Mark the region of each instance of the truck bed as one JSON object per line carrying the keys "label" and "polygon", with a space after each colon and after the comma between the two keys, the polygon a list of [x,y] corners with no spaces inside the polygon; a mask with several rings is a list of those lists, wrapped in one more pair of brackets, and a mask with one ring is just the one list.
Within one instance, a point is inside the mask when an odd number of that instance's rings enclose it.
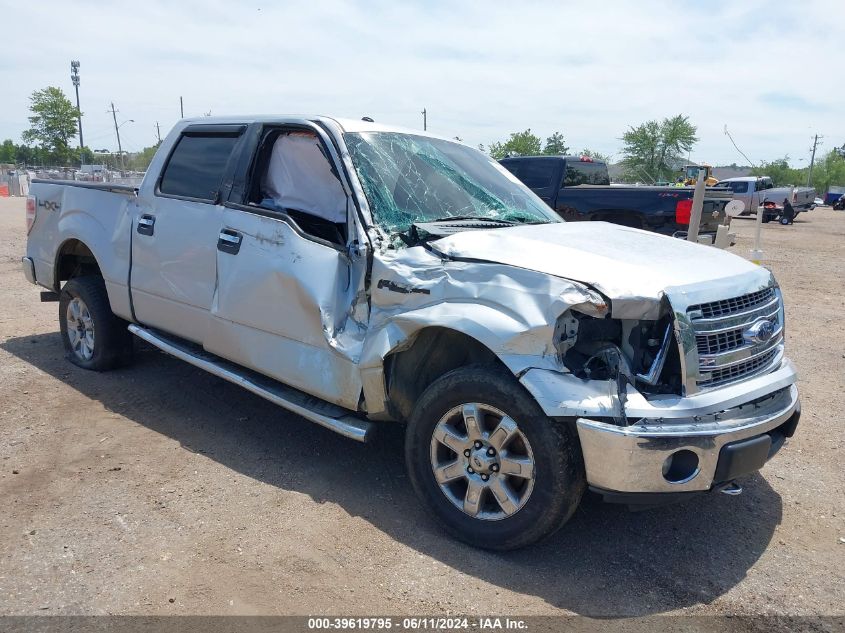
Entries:
{"label": "truck bed", "polygon": [[36,199],[36,215],[31,233],[39,238],[28,240],[27,256],[32,259],[37,283],[58,292],[61,273],[56,263],[60,253],[73,248],[76,241],[83,243],[93,254],[105,282],[114,311],[120,316],[129,317],[128,282],[132,223],[136,206],[136,188],[128,185],[40,179],[32,181],[30,196]]}

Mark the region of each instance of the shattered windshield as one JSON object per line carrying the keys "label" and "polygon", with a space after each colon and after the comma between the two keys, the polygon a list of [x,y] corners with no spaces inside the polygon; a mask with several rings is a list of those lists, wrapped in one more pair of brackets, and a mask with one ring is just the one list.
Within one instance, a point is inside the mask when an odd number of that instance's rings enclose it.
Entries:
{"label": "shattered windshield", "polygon": [[434,222],[450,218],[481,218],[507,223],[540,223],[561,222],[560,218],[534,194],[499,164],[480,152],[455,142],[395,132],[345,133],[345,141],[377,224],[390,235],[407,232],[413,223]]}

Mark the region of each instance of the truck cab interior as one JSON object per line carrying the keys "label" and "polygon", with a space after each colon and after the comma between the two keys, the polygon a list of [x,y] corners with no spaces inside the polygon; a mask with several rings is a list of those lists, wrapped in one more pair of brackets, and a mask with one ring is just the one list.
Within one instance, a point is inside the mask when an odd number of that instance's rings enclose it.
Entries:
{"label": "truck cab interior", "polygon": [[267,132],[259,148],[249,194],[248,202],[266,209],[283,213],[293,219],[303,232],[336,244],[344,244],[347,233],[347,196],[320,140],[313,132],[307,130],[277,129]]}

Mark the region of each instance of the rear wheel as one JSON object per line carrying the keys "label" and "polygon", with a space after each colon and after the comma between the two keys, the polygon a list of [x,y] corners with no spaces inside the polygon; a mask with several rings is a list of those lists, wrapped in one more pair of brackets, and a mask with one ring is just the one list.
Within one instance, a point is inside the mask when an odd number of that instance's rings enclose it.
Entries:
{"label": "rear wheel", "polygon": [[579,445],[567,426],[547,418],[531,396],[505,371],[485,365],[475,365],[452,371],[434,382],[421,396],[410,419],[406,437],[406,460],[410,478],[417,494],[451,534],[474,546],[503,550],[519,548],[550,535],[564,524],[576,509],[586,485]]}
{"label": "rear wheel", "polygon": [[104,371],[128,362],[132,354],[132,335],[127,331],[127,323],[112,313],[103,279],[98,276],[86,276],[71,279],[65,285],[60,295],[59,308],[60,329],[68,360],[82,368],[100,371]]}

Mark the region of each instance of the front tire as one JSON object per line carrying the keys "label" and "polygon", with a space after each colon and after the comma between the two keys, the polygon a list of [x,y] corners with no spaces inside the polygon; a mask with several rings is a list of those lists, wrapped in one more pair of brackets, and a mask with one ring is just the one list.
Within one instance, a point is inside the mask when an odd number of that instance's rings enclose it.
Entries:
{"label": "front tire", "polygon": [[561,527],[574,513],[586,487],[583,463],[577,439],[566,425],[549,419],[522,386],[507,371],[487,365],[473,365],[449,372],[427,388],[416,404],[408,425],[405,448],[407,468],[414,489],[424,504],[453,536],[474,546],[498,550],[517,549],[546,537]]}
{"label": "front tire", "polygon": [[68,360],[79,367],[96,371],[104,371],[125,364],[131,360],[133,345],[132,336],[127,329],[127,323],[112,313],[103,278],[97,276],[85,276],[71,279],[65,285],[60,293],[59,310],[60,330]]}

